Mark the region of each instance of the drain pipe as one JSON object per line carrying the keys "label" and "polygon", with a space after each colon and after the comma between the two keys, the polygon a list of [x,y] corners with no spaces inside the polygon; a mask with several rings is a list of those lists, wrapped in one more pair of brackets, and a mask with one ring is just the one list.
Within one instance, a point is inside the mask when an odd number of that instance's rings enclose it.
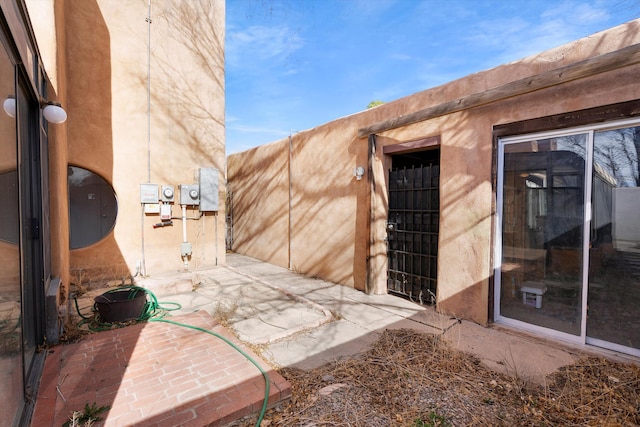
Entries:
{"label": "drain pipe", "polygon": [[[152,21],[151,16],[151,0],[148,0],[148,12],[145,20],[147,23],[147,75],[147,183],[151,183],[151,64],[151,25]],[[145,250],[145,227],[145,213],[144,204],[141,204],[141,263],[140,268],[137,268],[136,277],[139,273],[142,277],[146,277],[147,273],[146,269]]]}
{"label": "drain pipe", "polygon": [[151,0],[148,0],[148,14],[145,21],[148,23],[148,31],[147,38],[148,36],[147,53],[147,165],[148,183],[151,183],[151,64],[151,25],[152,21],[151,14]]}
{"label": "drain pipe", "polygon": [[[215,264],[217,267],[218,263],[218,212],[214,212],[215,232]],[[204,229],[204,225],[203,223],[203,227]]]}
{"label": "drain pipe", "polygon": [[181,205],[182,213],[182,225],[183,237],[181,247],[181,254],[184,264],[184,270],[188,270],[189,264],[189,256],[191,256],[192,251],[191,244],[187,240],[187,205]]}
{"label": "drain pipe", "polygon": [[146,265],[145,254],[144,223],[145,217],[144,208],[144,204],[141,204],[141,265],[139,271],[142,277],[146,277]]}

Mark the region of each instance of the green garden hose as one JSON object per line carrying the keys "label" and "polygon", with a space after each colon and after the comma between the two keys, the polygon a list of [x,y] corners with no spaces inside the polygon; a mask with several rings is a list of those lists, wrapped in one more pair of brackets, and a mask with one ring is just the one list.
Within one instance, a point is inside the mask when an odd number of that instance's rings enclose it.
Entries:
{"label": "green garden hose", "polygon": [[165,318],[152,318],[151,321],[158,322],[163,322],[191,329],[212,335],[222,340],[233,348],[253,364],[260,372],[262,374],[265,381],[265,396],[263,400],[263,403],[260,414],[255,426],[259,427],[266,413],[270,389],[270,381],[267,372],[252,358],[245,352],[232,342],[223,336],[215,332],[198,327],[169,320]]}
{"label": "green garden hose", "polygon": [[[267,372],[250,356],[234,343],[225,337],[215,332],[198,327],[166,319],[167,312],[178,310],[183,307],[178,303],[173,302],[159,303],[154,293],[147,289],[135,286],[123,286],[104,292],[106,294],[124,290],[129,290],[128,300],[135,298],[138,292],[144,291],[149,297],[141,314],[135,321],[143,321],[162,322],[194,330],[212,335],[220,339],[229,345],[254,365],[261,373],[265,381],[265,394],[260,414],[255,426],[259,427],[266,413],[270,389],[270,381]],[[102,330],[107,330],[112,328],[113,324],[100,322],[93,317],[84,316],[80,311],[76,297],[73,297],[78,315],[82,318],[78,325],[88,324],[89,329],[95,332]],[[94,303],[94,311],[97,312],[96,306]],[[93,326],[94,322],[98,327]]]}
{"label": "green garden hose", "polygon": [[[106,295],[112,293],[129,290],[128,300],[134,299],[141,290],[149,296],[149,300],[145,304],[144,308],[139,316],[133,320],[137,322],[142,321],[146,321],[152,318],[164,317],[170,311],[178,310],[182,308],[181,304],[173,302],[159,303],[155,294],[149,290],[138,286],[122,286],[110,290],[101,295]],[[83,324],[87,324],[88,329],[93,332],[97,332],[112,329],[114,324],[100,321],[99,317],[93,316],[88,317],[81,313],[78,304],[77,298],[73,297],[78,315],[83,319],[79,322],[78,326],[82,326]],[[93,311],[97,313],[97,303],[94,302]]]}

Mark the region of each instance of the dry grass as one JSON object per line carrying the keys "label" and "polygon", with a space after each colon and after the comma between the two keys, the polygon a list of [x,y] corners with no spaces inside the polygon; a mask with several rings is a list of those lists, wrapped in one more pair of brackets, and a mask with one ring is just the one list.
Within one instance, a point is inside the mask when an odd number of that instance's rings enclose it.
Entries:
{"label": "dry grass", "polygon": [[236,313],[238,309],[238,306],[236,302],[226,303],[218,300],[213,315],[214,319],[220,324],[225,327],[229,327],[229,323],[230,321]]}
{"label": "dry grass", "polygon": [[[615,363],[601,359],[589,358],[564,368],[549,378],[547,387],[524,384],[521,380],[491,371],[473,357],[450,348],[440,337],[404,330],[386,330],[370,350],[356,358],[333,362],[312,370],[283,369],[280,373],[292,383],[293,393],[291,400],[269,411],[261,426],[368,426],[436,426],[593,425],[623,426],[640,425],[640,368],[635,365]],[[253,425],[254,420],[244,420],[233,425]]]}
{"label": "dry grass", "polygon": [[608,425],[635,426],[640,425],[640,366],[633,364],[616,363],[603,358],[586,358],[575,364],[563,368],[551,376],[551,384],[539,398],[541,407],[548,413],[552,420],[560,422],[566,425]]}

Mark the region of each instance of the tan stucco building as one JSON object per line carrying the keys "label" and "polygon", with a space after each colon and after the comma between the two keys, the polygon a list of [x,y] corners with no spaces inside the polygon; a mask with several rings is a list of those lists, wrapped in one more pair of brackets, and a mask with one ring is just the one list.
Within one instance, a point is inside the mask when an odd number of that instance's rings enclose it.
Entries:
{"label": "tan stucco building", "polygon": [[[425,303],[434,303],[438,311],[486,325],[494,321],[582,344],[592,344],[640,355],[638,312],[638,229],[637,203],[627,201],[640,199],[640,85],[640,21],[635,21],[531,57],[482,72],[367,110],[228,157],[228,188],[233,200],[232,250],[310,275],[375,294],[391,292]],[[617,272],[628,278],[622,287]],[[624,331],[615,326],[622,320],[627,325]],[[618,306],[615,316],[609,309]]]}
{"label": "tan stucco building", "polygon": [[[373,294],[391,292],[485,325],[494,321],[582,344],[593,344],[633,354],[639,354],[638,278],[640,158],[640,21],[634,21],[547,52],[471,76],[311,129],[228,158],[228,178],[233,209],[226,208],[224,126],[224,0],[135,0],[0,0],[0,83],[4,91],[0,127],[0,219],[0,335],[0,426],[26,423],[44,355],[36,348],[57,339],[69,309],[69,292],[73,285],[207,268],[225,263],[225,212],[231,213],[232,250]],[[53,101],[64,110],[66,121],[48,115],[44,109]]]}
{"label": "tan stucco building", "polygon": [[[5,345],[0,356],[0,426],[19,424],[29,417],[29,397],[38,381],[42,355],[34,351],[39,344],[57,339],[69,307],[69,289],[77,285],[211,267],[225,263],[224,210],[225,193],[224,100],[224,55],[225,1],[138,0],[125,2],[105,0],[0,0],[0,20],[3,44],[0,81],[5,110],[1,115],[0,176],[4,198],[0,242],[0,317],[7,320],[0,329]],[[42,108],[48,102],[59,102],[68,119],[58,125],[45,119]]]}

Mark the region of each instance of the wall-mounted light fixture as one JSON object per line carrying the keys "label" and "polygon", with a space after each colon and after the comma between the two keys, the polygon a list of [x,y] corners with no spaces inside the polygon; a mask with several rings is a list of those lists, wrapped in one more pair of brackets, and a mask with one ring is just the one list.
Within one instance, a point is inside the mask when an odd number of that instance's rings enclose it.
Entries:
{"label": "wall-mounted light fixture", "polygon": [[15,117],[16,113],[16,102],[15,97],[10,95],[10,96],[5,99],[3,103],[3,108],[6,114],[11,117]]}
{"label": "wall-mounted light fixture", "polygon": [[67,118],[67,112],[62,108],[60,103],[43,101],[41,105],[45,119],[51,123],[59,124],[65,122]]}
{"label": "wall-mounted light fixture", "polygon": [[[49,122],[57,124],[65,122],[67,118],[66,111],[62,108],[60,103],[47,101],[43,99],[40,102],[40,107],[42,108],[45,119]],[[3,108],[6,114],[11,117],[16,117],[16,100],[13,95],[9,95],[3,102]]]}
{"label": "wall-mounted light fixture", "polygon": [[364,167],[360,166],[358,166],[358,167],[354,169],[354,176],[355,176],[357,180],[361,180],[364,175],[365,171]]}

